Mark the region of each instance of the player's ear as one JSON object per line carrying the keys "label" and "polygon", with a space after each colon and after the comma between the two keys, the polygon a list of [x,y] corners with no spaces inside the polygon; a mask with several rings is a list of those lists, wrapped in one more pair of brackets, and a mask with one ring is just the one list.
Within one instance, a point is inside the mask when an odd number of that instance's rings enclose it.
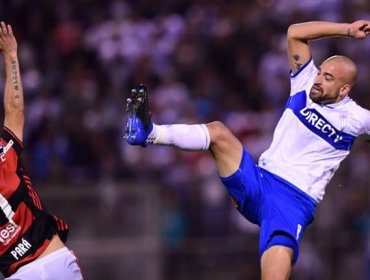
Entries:
{"label": "player's ear", "polygon": [[351,85],[347,84],[346,84],[342,86],[339,91],[339,95],[343,98],[348,95],[351,90]]}

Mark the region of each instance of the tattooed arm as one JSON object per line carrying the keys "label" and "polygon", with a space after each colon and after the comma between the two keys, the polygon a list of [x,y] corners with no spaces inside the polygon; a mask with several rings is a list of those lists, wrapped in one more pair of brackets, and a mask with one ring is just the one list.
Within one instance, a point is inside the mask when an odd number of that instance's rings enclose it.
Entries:
{"label": "tattooed arm", "polygon": [[17,54],[17,43],[12,31],[11,26],[1,22],[0,25],[0,49],[4,57],[6,73],[6,80],[4,98],[4,106],[5,110],[4,125],[12,131],[17,136],[19,140],[23,141],[24,112],[24,106],[23,91],[21,81],[18,57]]}
{"label": "tattooed arm", "polygon": [[291,69],[293,74],[297,72],[305,63],[311,59],[311,52],[308,41],[325,37],[339,36],[352,37],[350,38],[363,39],[370,33],[370,21],[360,20],[350,24],[344,23],[322,22],[309,22],[291,25],[288,30],[287,34],[288,44],[288,57]]}

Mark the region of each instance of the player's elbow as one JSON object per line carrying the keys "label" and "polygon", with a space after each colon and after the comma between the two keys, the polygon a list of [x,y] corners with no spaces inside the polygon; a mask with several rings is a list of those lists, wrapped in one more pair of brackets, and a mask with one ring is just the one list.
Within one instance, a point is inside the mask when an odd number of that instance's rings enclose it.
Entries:
{"label": "player's elbow", "polygon": [[18,118],[24,118],[24,107],[23,102],[21,103],[15,103],[8,106],[5,106],[5,115],[9,115],[16,116]]}
{"label": "player's elbow", "polygon": [[4,121],[4,126],[11,130],[17,138],[21,141],[23,141],[23,137],[24,119],[24,115],[22,114],[11,114],[9,115],[5,114]]}
{"label": "player's elbow", "polygon": [[287,31],[287,37],[288,41],[298,41],[306,43],[310,40],[311,35],[309,35],[310,31],[310,27],[304,24],[296,23],[298,24],[294,24],[290,25]]}
{"label": "player's elbow", "polygon": [[295,39],[299,38],[298,24],[293,24],[291,25],[290,25],[287,31],[287,36],[288,40],[291,39]]}

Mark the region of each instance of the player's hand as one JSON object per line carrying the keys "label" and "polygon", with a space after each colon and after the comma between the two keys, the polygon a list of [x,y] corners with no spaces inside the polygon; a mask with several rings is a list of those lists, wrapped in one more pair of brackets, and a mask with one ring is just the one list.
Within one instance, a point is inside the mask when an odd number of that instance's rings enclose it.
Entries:
{"label": "player's hand", "polygon": [[3,21],[0,24],[0,51],[5,55],[12,55],[16,54],[17,50],[17,43],[15,37],[14,37],[12,29],[10,25],[6,25]]}
{"label": "player's hand", "polygon": [[348,32],[348,36],[349,36],[356,39],[363,39],[368,35],[370,34],[370,21],[364,20],[359,20],[350,24],[349,23]]}

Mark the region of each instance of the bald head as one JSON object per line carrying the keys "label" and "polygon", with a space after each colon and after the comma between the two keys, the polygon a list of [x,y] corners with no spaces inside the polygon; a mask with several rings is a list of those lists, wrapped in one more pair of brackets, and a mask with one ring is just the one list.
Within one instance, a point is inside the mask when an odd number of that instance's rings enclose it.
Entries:
{"label": "bald head", "polygon": [[332,69],[333,73],[340,79],[343,84],[348,84],[352,87],[355,83],[357,79],[357,67],[353,61],[349,58],[345,56],[336,55],[328,58],[321,64],[323,65],[325,64]]}
{"label": "bald head", "polygon": [[356,81],[357,77],[357,68],[353,61],[347,57],[343,56],[332,56],[324,61],[320,66],[318,70],[317,76],[315,77],[314,84],[311,89],[310,94],[311,100],[319,104],[330,104],[339,102],[343,100],[350,92]]}

